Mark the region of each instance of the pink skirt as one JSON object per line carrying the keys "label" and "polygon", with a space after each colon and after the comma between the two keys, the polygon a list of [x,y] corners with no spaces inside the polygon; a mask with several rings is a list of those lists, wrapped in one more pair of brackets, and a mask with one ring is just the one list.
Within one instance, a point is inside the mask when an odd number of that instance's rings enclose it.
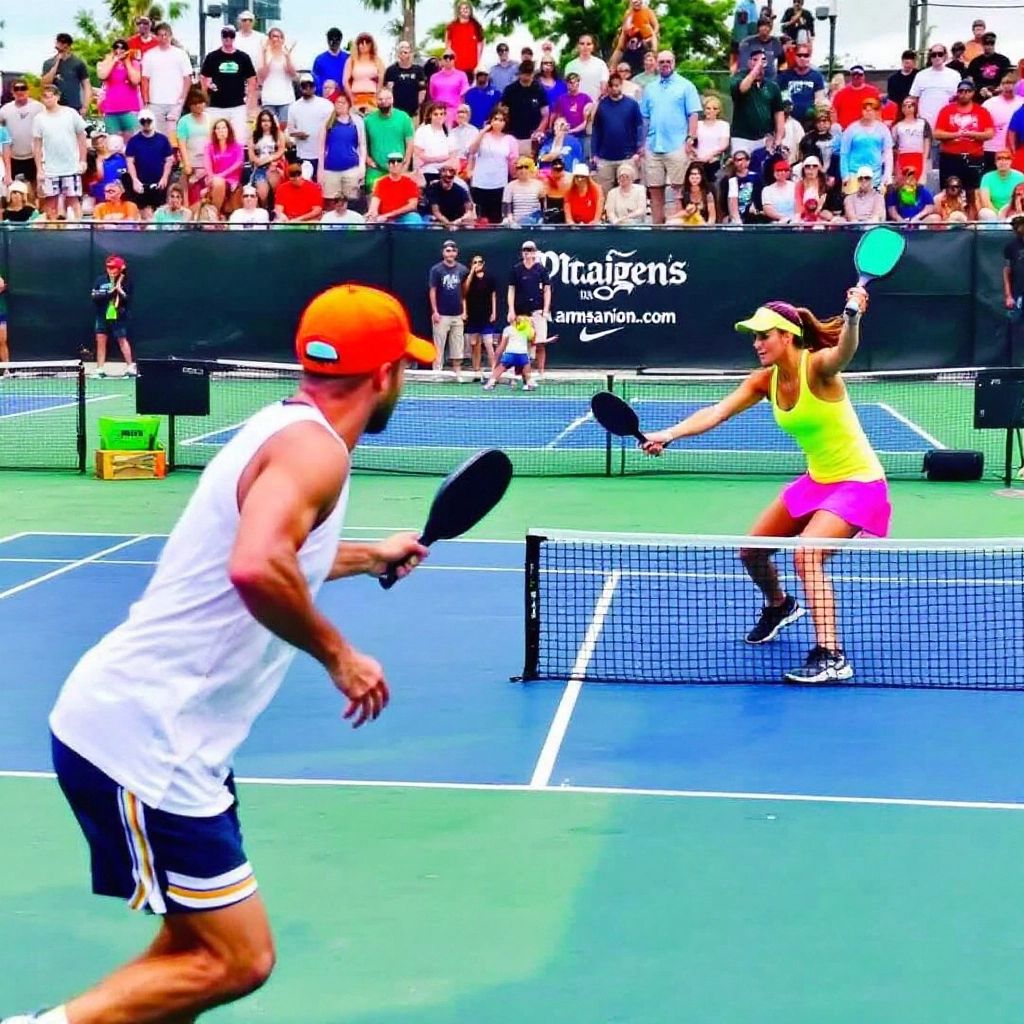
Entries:
{"label": "pink skirt", "polygon": [[883,479],[869,482],[843,481],[832,483],[817,483],[808,474],[804,474],[784,488],[780,496],[791,518],[800,519],[820,510],[829,511],[860,530],[875,537],[887,537],[890,528],[891,512],[887,481]]}

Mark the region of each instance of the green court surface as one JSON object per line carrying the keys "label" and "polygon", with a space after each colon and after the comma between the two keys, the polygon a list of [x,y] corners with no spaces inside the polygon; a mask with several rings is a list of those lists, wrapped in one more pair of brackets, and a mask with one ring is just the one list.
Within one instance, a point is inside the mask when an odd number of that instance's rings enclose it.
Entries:
{"label": "green court surface", "polygon": [[[340,724],[324,746],[304,735],[314,684],[290,679],[282,692],[291,739],[259,739],[239,789],[247,846],[275,925],[280,963],[271,983],[247,1001],[210,1013],[210,1021],[280,1024],[677,1024],[1011,1024],[1024,1012],[1020,894],[1024,786],[1016,778],[1024,694],[828,692],[810,702],[828,734],[816,735],[801,724],[802,704],[780,688],[644,687],[586,686],[578,716],[582,732],[550,779],[531,787],[531,771],[563,684],[512,685],[521,638],[521,587],[516,577],[496,592],[430,590],[444,576],[476,577],[468,572],[426,576],[417,601],[398,595],[405,617],[430,604],[449,604],[446,629],[425,629],[421,676],[407,672],[424,719],[408,748],[438,771],[402,770],[402,745],[378,723],[353,738]],[[149,557],[114,564],[71,590],[80,568],[22,591],[22,584],[78,558],[61,553],[7,560],[25,575],[0,585],[10,700],[0,718],[0,1016],[61,1000],[139,950],[152,933],[152,922],[89,894],[86,849],[54,782],[45,777],[45,710],[63,678],[50,661],[63,665],[92,641],[84,605],[94,603],[115,619],[144,581]],[[471,537],[519,542],[529,526],[644,532],[741,534],[781,486],[779,477],[517,478],[504,502]],[[111,483],[68,474],[0,473],[0,534],[159,534],[169,531],[198,478],[182,471],[163,481]],[[893,485],[895,537],[1019,536],[1024,501],[997,495],[998,482],[959,485],[897,480]],[[353,479],[348,527],[372,530],[419,526],[438,480],[360,474]],[[462,656],[478,601],[491,602],[497,629],[516,633],[486,671]],[[756,783],[777,757],[801,777],[791,790]],[[488,772],[472,756],[476,741],[526,768]],[[888,758],[919,743],[927,750],[919,766],[887,773]],[[684,761],[691,776],[718,779],[715,785],[681,785],[675,770]],[[975,714],[985,722],[967,749],[957,739]],[[729,702],[738,705],[733,734],[714,719]],[[634,769],[649,759],[651,783],[639,784]],[[611,704],[596,721],[587,701]],[[473,544],[458,548],[461,561],[472,562]]]}

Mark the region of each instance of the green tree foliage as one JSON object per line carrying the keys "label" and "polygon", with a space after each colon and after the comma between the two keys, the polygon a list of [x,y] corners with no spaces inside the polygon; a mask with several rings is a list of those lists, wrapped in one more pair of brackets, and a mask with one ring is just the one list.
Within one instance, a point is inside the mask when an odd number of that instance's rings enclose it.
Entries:
{"label": "green tree foliage", "polygon": [[363,6],[369,10],[389,14],[395,14],[397,19],[388,26],[391,34],[401,41],[408,41],[415,46],[416,40],[416,12],[417,0],[361,0]]}

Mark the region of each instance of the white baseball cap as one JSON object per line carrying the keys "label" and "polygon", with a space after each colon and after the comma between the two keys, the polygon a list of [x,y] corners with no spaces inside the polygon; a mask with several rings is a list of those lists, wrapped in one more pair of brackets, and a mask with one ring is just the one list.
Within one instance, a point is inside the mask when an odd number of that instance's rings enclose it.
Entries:
{"label": "white baseball cap", "polygon": [[858,179],[868,177],[874,180],[875,176],[875,170],[867,165],[860,167],[857,171],[856,176]]}
{"label": "white baseball cap", "polygon": [[577,162],[573,165],[572,172],[572,177],[581,176],[590,177],[591,173],[589,165],[583,162]]}
{"label": "white baseball cap", "polygon": [[243,10],[238,16],[237,21],[247,20],[254,21],[255,17],[252,11],[248,10]]}

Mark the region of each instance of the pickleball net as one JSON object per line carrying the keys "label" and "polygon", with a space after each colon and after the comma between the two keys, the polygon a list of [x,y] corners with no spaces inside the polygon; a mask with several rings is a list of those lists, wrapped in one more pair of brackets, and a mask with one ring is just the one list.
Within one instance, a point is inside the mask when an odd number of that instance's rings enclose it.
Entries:
{"label": "pickleball net", "polygon": [[[570,679],[648,683],[774,683],[802,663],[816,641],[810,609],[824,594],[808,594],[796,564],[811,561],[814,553],[829,552],[825,570],[834,590],[839,641],[854,670],[852,685],[1024,690],[1024,540],[891,541],[874,540],[817,541],[798,539],[612,534],[534,530],[527,535],[525,578],[526,640],[524,679]],[[808,614],[782,629],[774,641],[753,646],[744,639],[762,613],[763,597],[744,569],[742,551],[773,551],[784,591],[794,595]]]}
{"label": "pickleball net", "polygon": [[86,393],[84,366],[82,361],[0,362],[0,469],[61,469],[84,470],[86,453],[85,421]]}

